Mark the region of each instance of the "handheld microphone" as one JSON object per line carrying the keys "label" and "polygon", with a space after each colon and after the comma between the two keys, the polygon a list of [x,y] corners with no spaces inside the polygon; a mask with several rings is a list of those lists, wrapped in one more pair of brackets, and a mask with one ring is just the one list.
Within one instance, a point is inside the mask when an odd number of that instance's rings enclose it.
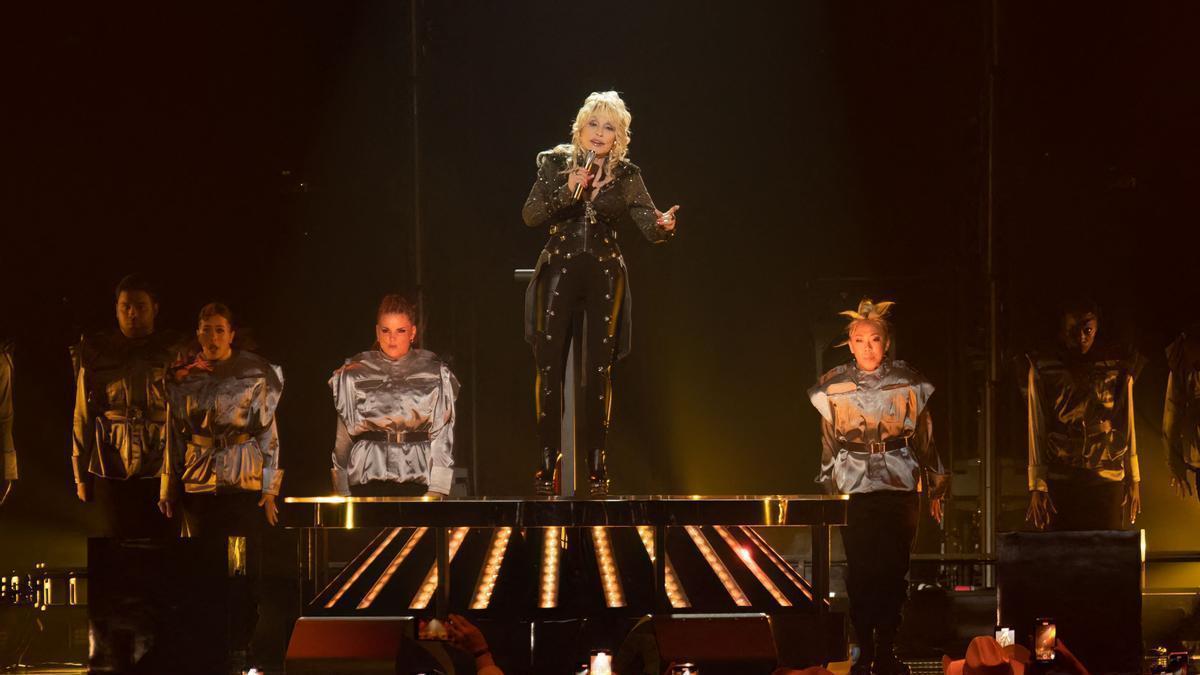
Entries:
{"label": "handheld microphone", "polygon": [[[589,150],[586,156],[584,167],[585,172],[591,175],[595,172],[596,168],[595,162],[596,154],[594,150]],[[573,198],[576,202],[580,199],[585,185],[581,182],[574,189]]]}

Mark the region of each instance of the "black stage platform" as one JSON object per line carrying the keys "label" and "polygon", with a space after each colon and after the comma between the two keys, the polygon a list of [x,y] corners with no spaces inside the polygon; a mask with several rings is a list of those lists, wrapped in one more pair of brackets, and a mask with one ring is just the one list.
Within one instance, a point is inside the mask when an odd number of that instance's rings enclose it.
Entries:
{"label": "black stage platform", "polygon": [[[288,527],[301,528],[301,582],[305,589],[304,616],[311,618],[424,617],[460,613],[494,626],[501,623],[537,625],[583,620],[619,623],[648,615],[701,618],[709,615],[767,617],[777,641],[793,651],[792,662],[837,660],[845,657],[845,620],[829,608],[830,527],[845,524],[847,498],[819,496],[624,496],[605,499],[503,498],[436,500],[421,498],[287,498]],[[808,526],[812,538],[813,578],[805,580],[754,528]]]}

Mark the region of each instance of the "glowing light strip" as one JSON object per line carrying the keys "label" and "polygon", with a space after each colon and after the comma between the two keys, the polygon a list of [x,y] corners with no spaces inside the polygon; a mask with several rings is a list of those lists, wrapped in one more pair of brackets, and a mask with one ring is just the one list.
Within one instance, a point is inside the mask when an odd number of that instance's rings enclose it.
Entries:
{"label": "glowing light strip", "polygon": [[747,526],[739,526],[742,530],[768,558],[772,560],[778,569],[787,576],[806,597],[811,600],[813,596],[807,583],[800,574],[768,545],[758,532]]}
{"label": "glowing light strip", "polygon": [[497,529],[493,535],[489,554],[481,571],[474,595],[474,599],[470,605],[470,609],[486,609],[489,605],[495,585],[512,532],[512,527],[502,527]]}
{"label": "glowing light strip", "polygon": [[[438,574],[436,560],[431,567],[410,606],[411,609],[423,609],[427,607],[438,585]],[[452,562],[458,550],[469,531],[469,527],[460,527],[454,529],[449,542],[449,549],[448,562]]]}
{"label": "glowing light strip", "polygon": [[607,606],[612,609],[626,606],[617,562],[613,554],[610,540],[606,528],[602,526],[592,526],[592,537],[596,552],[596,560],[604,591]]}
{"label": "glowing light strip", "polygon": [[403,528],[393,528],[384,540],[358,568],[350,578],[332,598],[326,603],[325,608],[332,608],[343,596],[348,590],[361,576],[365,571],[378,557],[383,551],[399,534]]}
{"label": "glowing light strip", "polygon": [[563,529],[559,527],[547,527],[544,531],[542,559],[542,568],[540,598],[539,608],[555,608],[557,605],[559,586],[560,537]]}
{"label": "glowing light strip", "polygon": [[[690,603],[677,576],[668,556],[665,562],[665,589],[672,607],[678,609],[691,607]],[[654,529],[649,526],[637,526],[639,535],[651,561],[656,562],[654,540]]]}
{"label": "glowing light strip", "polygon": [[750,602],[727,568],[717,555],[698,526],[685,526],[685,529],[737,606],[751,606]]}
{"label": "glowing light strip", "polygon": [[792,606],[791,602],[781,591],[778,587],[763,571],[753,558],[750,550],[739,545],[725,527],[720,526],[714,528],[734,553],[739,556],[743,563],[752,573],[755,577],[781,606],[788,607]]}
{"label": "glowing light strip", "polygon": [[369,607],[394,574],[404,560],[408,556],[419,541],[427,531],[428,527],[418,527],[393,559],[386,570],[375,583],[369,592],[357,606],[357,609],[365,609]]}

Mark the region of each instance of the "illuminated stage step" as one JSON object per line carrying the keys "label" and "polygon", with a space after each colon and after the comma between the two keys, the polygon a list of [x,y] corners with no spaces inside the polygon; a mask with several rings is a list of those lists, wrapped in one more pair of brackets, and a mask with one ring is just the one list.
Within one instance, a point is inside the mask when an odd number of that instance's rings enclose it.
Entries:
{"label": "illuminated stage step", "polygon": [[[432,600],[450,609],[529,616],[531,612],[576,613],[609,610],[634,615],[656,610],[711,612],[734,611],[827,612],[829,527],[845,523],[846,499],[839,497],[787,496],[684,497],[632,496],[595,500],[550,498],[437,500],[421,498],[289,498],[289,524],[306,530],[306,578],[313,584],[307,610],[313,614],[396,615],[426,609]],[[805,580],[755,531],[752,527],[807,526],[813,531],[814,580]],[[358,545],[357,552],[333,579],[323,578],[332,549]]]}

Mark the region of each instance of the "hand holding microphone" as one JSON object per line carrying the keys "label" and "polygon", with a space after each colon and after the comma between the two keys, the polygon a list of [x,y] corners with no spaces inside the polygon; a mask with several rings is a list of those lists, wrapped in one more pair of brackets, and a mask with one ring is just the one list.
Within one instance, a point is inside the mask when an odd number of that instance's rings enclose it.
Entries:
{"label": "hand holding microphone", "polygon": [[585,159],[584,165],[571,173],[568,178],[568,185],[573,191],[573,201],[579,201],[583,192],[590,184],[597,170],[596,155],[595,151],[589,150]]}

